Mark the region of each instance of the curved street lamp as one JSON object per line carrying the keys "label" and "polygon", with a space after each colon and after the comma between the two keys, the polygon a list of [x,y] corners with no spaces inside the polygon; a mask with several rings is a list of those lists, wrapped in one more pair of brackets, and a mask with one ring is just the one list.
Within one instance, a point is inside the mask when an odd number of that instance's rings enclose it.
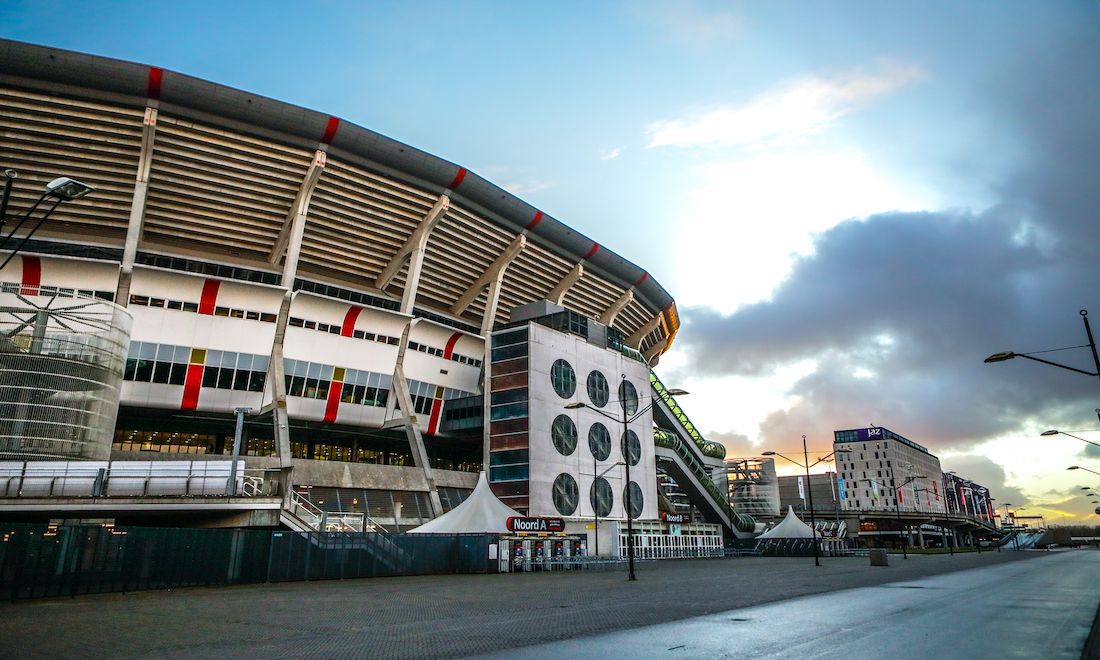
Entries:
{"label": "curved street lamp", "polygon": [[[1035,357],[1031,354],[1008,351],[996,353],[986,358],[983,362],[988,363],[1002,362],[1019,357],[1028,359],[1094,377],[1100,377],[1100,361],[1087,316],[1087,310],[1080,310],[1080,314],[1084,323],[1089,343],[1087,345],[1091,350],[1097,372],[1091,372]],[[1085,346],[1069,347],[1070,348],[1081,348]],[[1033,353],[1046,352],[1050,351],[1037,351]],[[1067,350],[1065,349],[1051,349],[1055,350]]]}
{"label": "curved street lamp", "polygon": [[[0,239],[0,249],[4,246],[33,214],[47,197],[52,197],[56,199],[43,216],[3,262],[0,266],[0,271],[7,265],[37,231],[62,201],[71,201],[84,196],[95,190],[93,186],[77,181],[68,177],[61,177],[53,180],[46,185],[45,190],[30,208],[22,214],[18,222],[9,234]],[[4,173],[6,179],[3,192],[0,198],[0,225],[7,225],[7,206],[13,181],[18,175],[14,170],[8,169]]]}

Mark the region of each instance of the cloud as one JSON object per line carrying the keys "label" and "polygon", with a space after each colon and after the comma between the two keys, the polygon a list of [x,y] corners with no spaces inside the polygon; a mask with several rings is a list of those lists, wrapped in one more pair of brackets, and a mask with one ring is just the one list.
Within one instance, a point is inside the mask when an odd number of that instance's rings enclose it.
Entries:
{"label": "cloud", "polygon": [[602,160],[610,160],[615,158],[620,155],[624,148],[619,146],[618,148],[601,150],[599,158]]}
{"label": "cloud", "polygon": [[729,146],[738,145],[757,146],[779,142],[789,142],[802,136],[817,133],[841,117],[873,99],[922,77],[922,71],[914,66],[888,66],[878,73],[854,72],[831,78],[808,76],[785,82],[770,89],[743,105],[721,107],[691,118],[653,122],[647,129],[649,147],[670,146]]}
{"label": "cloud", "polygon": [[515,195],[529,194],[549,188],[552,184],[548,182],[532,179],[521,182],[511,182],[500,185],[502,188]]}
{"label": "cloud", "polygon": [[733,432],[726,433],[708,433],[706,437],[707,441],[717,442],[725,446],[729,457],[733,457],[750,456],[759,453],[759,447],[750,440],[747,435]]}
{"label": "cloud", "polygon": [[[1100,150],[1100,124],[1093,115],[1100,106],[1100,89],[1091,82],[1100,77],[1100,41],[1086,30],[1070,28],[1020,48],[1017,59],[991,68],[1000,76],[975,83],[972,102],[1007,139],[1020,144],[1023,158],[992,184],[998,202],[986,209],[879,213],[843,222],[814,236],[810,251],[796,258],[786,279],[765,299],[724,315],[707,305],[683,306],[678,348],[686,356],[683,370],[705,377],[766,377],[787,365],[812,362],[815,369],[795,380],[786,393],[789,405],[772,411],[760,425],[760,436],[766,441],[879,423],[935,450],[971,451],[985,440],[1028,431],[1029,425],[1051,428],[1094,428],[1097,383],[1085,376],[1023,360],[983,365],[984,357],[1001,350],[1025,352],[1084,344],[1085,337],[1078,310],[1091,309],[1100,317],[1100,242],[1096,238],[1096,209],[1100,207]],[[669,144],[761,139],[779,133],[765,126],[729,135],[684,124],[681,134],[654,132],[654,140]],[[858,88],[871,91],[823,97],[822,112],[810,113],[801,130],[813,130],[855,101],[891,88],[882,82]],[[1055,360],[1090,371],[1094,369],[1088,348],[1055,354]]]}
{"label": "cloud", "polygon": [[1018,507],[1030,505],[1032,501],[1020,488],[1008,485],[1006,472],[1003,466],[999,465],[987,456],[970,454],[945,457],[940,461],[943,471],[954,471],[960,475],[990,489],[991,496],[996,500],[995,505],[999,506],[1006,502]]}
{"label": "cloud", "polygon": [[709,10],[696,0],[661,0],[652,2],[637,2],[631,4],[635,14],[659,25],[675,40],[695,46],[716,42],[723,42],[740,34],[744,26],[744,20],[738,15],[724,10]]}

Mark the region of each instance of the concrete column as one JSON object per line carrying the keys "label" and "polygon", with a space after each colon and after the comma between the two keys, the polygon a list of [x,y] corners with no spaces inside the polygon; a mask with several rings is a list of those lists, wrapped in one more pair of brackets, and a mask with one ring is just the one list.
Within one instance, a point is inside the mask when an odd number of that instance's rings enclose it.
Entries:
{"label": "concrete column", "polygon": [[483,336],[492,329],[493,321],[496,315],[500,289],[508,266],[526,248],[526,237],[520,234],[512,242],[471,286],[464,292],[450,309],[450,313],[456,316],[460,316],[487,285],[489,287],[480,334]]}
{"label": "concrete column", "polygon": [[634,299],[633,289],[628,289],[620,298],[601,314],[599,321],[602,325],[610,326],[613,324],[621,310]]}
{"label": "concrete column", "polygon": [[304,231],[311,199],[327,161],[326,151],[318,150],[301,184],[277,238],[268,256],[268,261],[276,265],[285,252],[286,255],[282,283],[288,290],[293,290],[293,282],[296,276]]}
{"label": "concrete column", "polygon": [[658,314],[626,339],[626,344],[636,349],[639,349],[642,341],[652,332],[658,327],[661,321],[661,315]]}
{"label": "concrete column", "polygon": [[400,425],[405,431],[415,465],[422,470],[428,487],[429,501],[435,517],[443,515],[443,509],[434,478],[434,471],[430,463],[419,427],[415,416],[412,398],[403,370],[403,362],[411,329],[420,319],[414,319],[407,324],[402,334],[400,347],[392,383],[393,401],[388,405],[395,405],[388,411],[393,411],[398,407]]}
{"label": "concrete column", "polygon": [[124,306],[128,306],[136,253],[142,235],[145,214],[158,111],[156,107],[146,107],[143,121],[142,140],[136,177],[119,279],[115,295],[115,303]]}
{"label": "concrete column", "polygon": [[547,300],[559,305],[561,305],[566,294],[569,290],[584,274],[583,265],[578,262],[554,288],[547,296]]}
{"label": "concrete column", "polygon": [[381,291],[390,284],[407,260],[409,264],[401,306],[401,313],[411,315],[414,307],[428,239],[436,224],[444,217],[449,208],[449,197],[445,194],[440,196],[409,238],[393,257],[375,281],[375,287]]}

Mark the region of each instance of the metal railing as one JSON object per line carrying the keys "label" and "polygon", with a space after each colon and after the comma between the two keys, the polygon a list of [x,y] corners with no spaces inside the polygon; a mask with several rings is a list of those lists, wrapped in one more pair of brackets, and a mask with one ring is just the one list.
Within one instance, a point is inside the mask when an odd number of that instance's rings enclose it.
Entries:
{"label": "metal railing", "polygon": [[[368,518],[364,513],[338,512],[325,512],[297,492],[292,493],[292,509],[290,513],[313,530],[327,532],[365,532],[365,522]],[[372,525],[386,529],[374,521],[371,520]],[[375,531],[375,526],[366,531]]]}
{"label": "metal railing", "polygon": [[[0,498],[94,498],[117,497],[227,497],[230,491],[231,461],[20,461],[16,462],[0,462]],[[280,494],[279,470],[246,469],[244,461],[239,459],[235,492],[241,497],[274,497]]]}

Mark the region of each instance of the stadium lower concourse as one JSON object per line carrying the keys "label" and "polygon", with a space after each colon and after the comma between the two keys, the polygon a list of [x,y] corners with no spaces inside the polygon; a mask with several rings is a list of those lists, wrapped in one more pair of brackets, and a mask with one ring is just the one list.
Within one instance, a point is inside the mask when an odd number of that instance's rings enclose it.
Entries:
{"label": "stadium lower concourse", "polygon": [[[469,170],[341,119],[151,66],[0,39],[0,169],[12,169],[0,258],[15,254],[0,271],[0,407],[0,520],[101,519],[129,524],[264,527],[406,531],[454,509],[473,491],[483,470],[496,497],[523,515],[564,518],[569,532],[612,554],[622,546],[621,522],[638,521],[641,550],[671,533],[719,539],[752,534],[756,524],[727,503],[723,447],[702,437],[651,368],[674,341],[679,324],[674,299],[644,270]],[[658,488],[658,477],[673,480],[700,517],[681,526],[664,521],[672,506]],[[55,186],[62,176],[94,189],[69,200]]]}

